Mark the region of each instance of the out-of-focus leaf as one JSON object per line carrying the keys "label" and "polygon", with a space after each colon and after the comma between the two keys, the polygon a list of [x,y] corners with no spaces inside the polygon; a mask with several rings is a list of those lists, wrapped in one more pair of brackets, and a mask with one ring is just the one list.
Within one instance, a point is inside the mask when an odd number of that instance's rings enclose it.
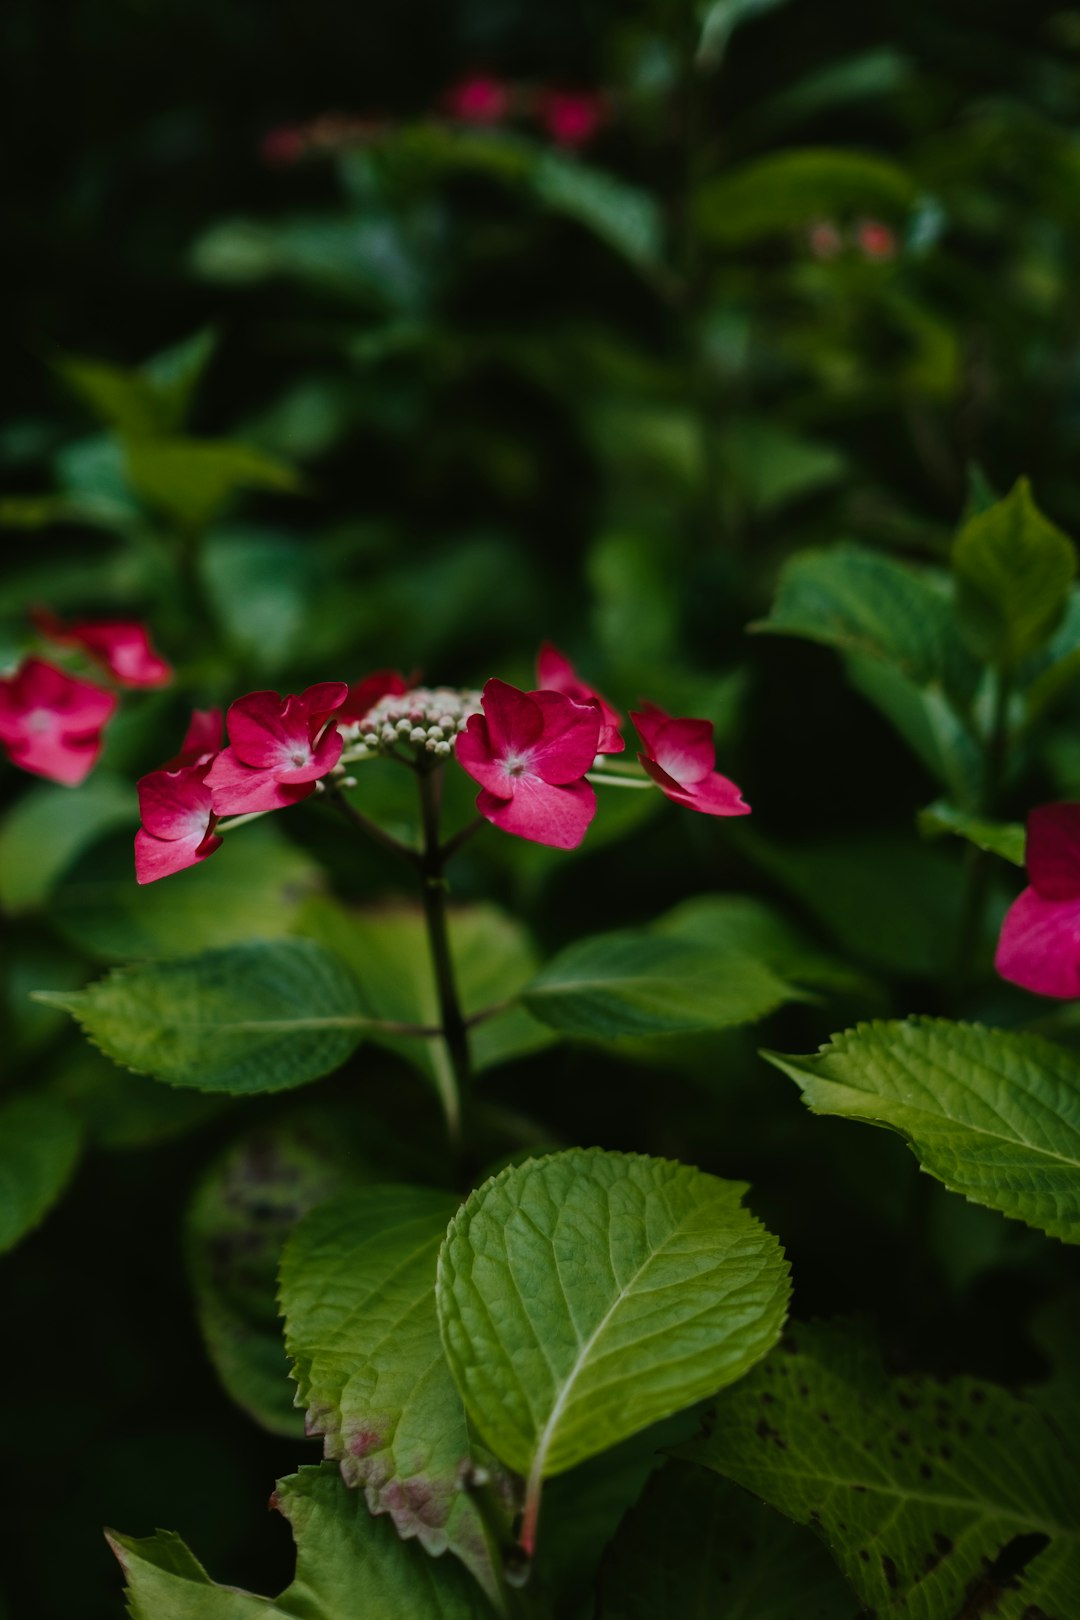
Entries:
{"label": "out-of-focus leaf", "polygon": [[242,219],[222,221],[205,232],[196,243],[192,255],[195,273],[207,280],[229,285],[251,285],[270,278],[296,279],[355,300],[378,303],[394,309],[413,311],[423,308],[428,298],[437,239],[430,230],[420,229],[413,240],[397,220],[370,210],[364,215],[311,215],[266,222]]}
{"label": "out-of-focus leaf", "polygon": [[74,1114],[57,1099],[43,1095],[19,1094],[0,1105],[0,1254],[7,1251],[38,1225],[61,1195],[74,1170],[81,1146],[81,1132]]}
{"label": "out-of-focus leaf", "polygon": [[837,483],[847,472],[847,460],[841,451],[834,446],[804,437],[780,424],[741,414],[725,429],[724,451],[752,509],[760,514],[769,514],[791,501],[802,498]]}
{"label": "out-of-focus leaf", "polygon": [[1007,497],[988,510],[970,519],[960,532],[952,552],[952,564],[957,583],[957,620],[978,656],[1009,669],[1047,642],[1063,616],[1078,566],[1073,542],[1037,510],[1026,480],[1021,479]]}
{"label": "out-of-focus leaf", "polygon": [[952,833],[984,851],[998,855],[1015,865],[1023,867],[1025,858],[1025,828],[1020,824],[994,822],[969,815],[944,801],[937,801],[919,812],[918,825],[923,834],[931,838]]}
{"label": "out-of-focus leaf", "polygon": [[706,0],[705,6],[698,8],[701,13],[701,31],[696,56],[698,69],[715,67],[722,61],[731,37],[744,23],[783,4],[787,0]]}
{"label": "out-of-focus leaf", "polygon": [[210,601],[231,646],[252,671],[269,676],[288,665],[301,646],[309,624],[315,589],[312,547],[287,535],[256,529],[236,528],[213,531],[201,551],[200,565]]}
{"label": "out-of-focus leaf", "polygon": [[718,244],[743,245],[775,234],[802,228],[816,219],[867,213],[891,219],[905,215],[916,197],[916,186],[910,174],[886,159],[849,150],[805,148],[774,153],[751,161],[733,172],[707,181],[698,191],[696,209],[701,231]]}
{"label": "out-of-focus leaf", "polygon": [[38,908],[48,897],[55,884],[82,851],[119,826],[136,826],[139,811],[133,787],[128,783],[98,771],[75,792],[62,786],[38,785],[17,801],[0,826],[0,904],[10,916]]}
{"label": "out-of-focus leaf", "polygon": [[127,470],[133,485],[147,501],[165,511],[178,525],[195,530],[205,527],[239,491],[268,490],[295,493],[301,488],[299,477],[289,466],[252,447],[223,440],[202,440],[187,438],[156,438],[131,441],[126,448]]}
{"label": "out-of-focus leaf", "polygon": [[660,208],[651,193],[632,186],[613,175],[547,149],[538,156],[531,180],[537,198],[546,206],[579,222],[637,267],[649,269],[658,266],[661,251],[663,224]]}
{"label": "out-of-focus leaf", "polygon": [[892,47],[886,46],[869,50],[833,63],[814,72],[766,100],[752,115],[753,127],[775,129],[855,101],[881,99],[906,86],[913,76],[913,62]]}
{"label": "out-of-focus leaf", "polygon": [[220,1115],[229,1105],[228,1098],[148,1084],[145,1078],[118,1067],[85,1043],[81,1050],[63,1052],[49,1078],[49,1091],[64,1101],[81,1124],[89,1142],[108,1151],[127,1152],[152,1147],[192,1131]]}

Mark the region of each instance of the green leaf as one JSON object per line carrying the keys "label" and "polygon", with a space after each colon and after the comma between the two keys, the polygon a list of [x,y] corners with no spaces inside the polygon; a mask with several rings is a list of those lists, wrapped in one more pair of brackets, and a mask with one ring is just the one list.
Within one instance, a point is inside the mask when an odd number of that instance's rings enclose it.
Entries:
{"label": "green leaf", "polygon": [[0,1108],[0,1253],[6,1252],[41,1222],[63,1192],[72,1175],[79,1156],[82,1132],[74,1115],[61,1101],[46,1096],[21,1094],[6,1100]]}
{"label": "green leaf", "polygon": [[131,784],[99,772],[82,785],[77,793],[66,787],[41,784],[22,796],[5,817],[0,832],[0,904],[10,916],[36,909],[47,899],[58,879],[84,849],[118,826],[136,826],[138,815],[137,799]]}
{"label": "green leaf", "polygon": [[722,61],[731,37],[744,23],[783,4],[787,0],[709,0],[703,9],[700,38],[696,55],[697,68],[712,69]]}
{"label": "green leaf", "polygon": [[323,1436],[325,1455],[339,1464],[346,1483],[362,1490],[372,1514],[389,1514],[400,1536],[417,1538],[430,1555],[453,1551],[491,1594],[496,1590],[497,1549],[491,1545],[474,1496],[461,1490],[462,1466],[472,1454],[465,1412],[442,1350],[434,1294],[436,1259],[457,1200],[450,1194],[425,1188],[383,1185],[333,1200],[303,1220],[287,1244],[281,1268],[281,1301],[286,1320],[286,1348],[294,1364],[297,1403],[307,1407],[306,1432]]}
{"label": "green leaf", "polygon": [[215,1161],[203,1178],[185,1217],[185,1249],[199,1323],[209,1354],[228,1395],[266,1429],[293,1437],[304,1435],[304,1423],[296,1409],[276,1301],[277,1272],[286,1238],[304,1215],[364,1175],[365,1169],[336,1117],[308,1109],[303,1113],[248,1132]]}
{"label": "green leaf", "polygon": [[162,957],[283,936],[291,932],[298,909],[319,883],[319,871],[312,859],[292,844],[271,824],[265,821],[226,835],[226,846],[214,857],[170,880],[140,887],[134,880],[130,840],[94,848],[55,888],[49,919],[65,938],[91,956],[105,961]]}
{"label": "green leaf", "polygon": [[723,445],[734,485],[742,489],[752,510],[763,515],[772,514],[791,501],[800,499],[842,481],[848,471],[847,459],[837,447],[796,432],[773,421],[741,413],[724,431]]}
{"label": "green leaf", "polygon": [[598,1620],[657,1620],[662,1615],[682,1620],[804,1620],[854,1620],[851,1590],[815,1537],[703,1468],[672,1460],[651,1479],[639,1504],[628,1514],[607,1553],[601,1572]]}
{"label": "green leaf", "polygon": [[760,961],[787,981],[815,990],[848,991],[864,995],[871,988],[867,980],[848,965],[814,946],[795,926],[776,909],[756,897],[743,894],[701,895],[679,904],[653,925],[658,934],[715,948],[742,952]]}
{"label": "green leaf", "polygon": [[275,1601],[214,1583],[177,1535],[167,1532],[137,1540],[111,1533],[108,1539],[124,1570],[131,1620],[359,1620],[485,1620],[495,1612],[470,1577],[450,1561],[433,1562],[416,1546],[401,1541],[388,1522],[370,1517],[360,1494],[347,1491],[335,1467],[306,1468],[280,1482],[272,1500],[292,1524],[297,1552],[296,1579]]}
{"label": "green leaf", "polygon": [[[422,910],[404,905],[351,910],[332,900],[318,898],[307,903],[297,922],[298,931],[331,949],[348,964],[363,985],[372,1013],[388,1021],[433,1026],[439,1023],[439,1008]],[[493,905],[453,907],[449,915],[450,945],[464,1015],[469,1017],[489,1007],[514,1000],[537,969],[536,951],[522,927]],[[510,1007],[471,1029],[469,1040],[475,1073],[546,1046],[555,1037],[520,1007]],[[443,1042],[375,1033],[374,1040],[395,1052],[437,1083],[452,1083]]]}
{"label": "green leaf", "polygon": [[228,642],[249,669],[271,677],[287,666],[300,650],[310,626],[315,590],[313,547],[307,542],[269,530],[249,528],[216,529],[201,547],[199,563],[207,595]]}
{"label": "green leaf", "polygon": [[507,1168],[472,1194],[450,1225],[439,1259],[437,1298],[444,1347],[468,1412],[480,1436],[502,1461],[527,1479],[523,1543],[529,1547],[542,1483],[742,1376],[777,1341],[790,1289],[780,1244],[740,1205],[746,1188],[664,1160],[593,1150],[573,1150]]}
{"label": "green leaf", "polygon": [[74,1053],[64,1051],[51,1082],[49,1090],[67,1104],[82,1125],[89,1142],[108,1151],[127,1152],[153,1146],[191,1132],[221,1115],[229,1106],[229,1098],[145,1083],[145,1079],[117,1066],[87,1044]]}
{"label": "green leaf", "polygon": [[665,1035],[720,1029],[760,1020],[786,1003],[806,998],[804,993],[778,976],[770,967],[743,952],[644,931],[626,931],[579,940],[558,954],[524,990],[523,1000],[530,1013],[567,1035],[606,1040],[627,1036]]}
{"label": "green leaf", "polygon": [[115,969],[82,992],[38,992],[36,999],[68,1011],[81,1024],[89,1039],[117,1063],[173,1084],[209,1092],[254,1093],[284,1090],[309,1082],[339,1067],[359,1044],[369,1020],[360,987],[340,961],[318,945],[304,940],[249,943],[188,958]]}
{"label": "green leaf", "polygon": [[159,400],[151,381],[137,371],[90,358],[67,356],[55,361],[55,368],[74,393],[78,394],[102,423],[132,438],[153,434],[161,428]]}
{"label": "green leaf", "polygon": [[680,1456],[716,1469],[802,1524],[810,1524],[827,1545],[869,1613],[943,1620],[977,1614],[1001,1620],[1073,1615],[1080,1597],[1080,1525],[1075,1484],[1080,1468],[1078,1437],[1033,1402],[968,1378],[947,1384],[916,1377],[889,1380],[872,1348],[846,1329],[802,1326],[737,1389],[719,1397],[707,1437],[680,1449]]}
{"label": "green leaf", "polygon": [[142,363],[141,373],[151,384],[157,397],[161,430],[166,433],[176,433],[187,421],[195,392],[218,345],[218,332],[212,327],[205,327]]}
{"label": "green leaf", "polygon": [[802,228],[819,217],[846,216],[862,212],[893,217],[906,214],[917,196],[914,181],[905,171],[884,159],[848,150],[804,148],[777,152],[755,159],[732,172],[707,181],[698,191],[696,205],[700,228],[709,240],[722,244],[743,245],[785,231]]}
{"label": "green leaf", "polygon": [[969,520],[960,531],[952,550],[952,565],[957,584],[957,623],[977,656],[1009,670],[1048,641],[1063,616],[1078,567],[1073,542],[1038,512],[1026,480],[1021,479],[1004,499]]}
{"label": "green leaf", "polygon": [[265,490],[295,493],[302,487],[298,476],[291,468],[261,451],[239,443],[178,437],[135,440],[127,444],[127,471],[134,488],[152,505],[160,508],[180,526],[195,530],[205,527],[240,491]]}
{"label": "green leaf", "polygon": [[932,838],[946,834],[956,835],[984,851],[997,855],[1019,867],[1024,866],[1026,834],[1022,824],[994,822],[970,815],[945,801],[937,801],[918,813],[918,826],[925,836]]}
{"label": "green leaf", "polygon": [[649,269],[659,265],[663,231],[662,213],[654,197],[646,190],[634,187],[613,175],[551,150],[543,150],[536,160],[531,179],[536,196],[546,206],[577,221],[638,268]]}
{"label": "green leaf", "polygon": [[767,1059],[797,1082],[811,1111],[883,1125],[905,1137],[923,1169],[954,1191],[1069,1242],[1080,1242],[1080,1061],[1073,1054],[1038,1037],[936,1019],[916,1018],[904,1021],[867,1023],[832,1039],[817,1055],[797,1058],[766,1052]]}

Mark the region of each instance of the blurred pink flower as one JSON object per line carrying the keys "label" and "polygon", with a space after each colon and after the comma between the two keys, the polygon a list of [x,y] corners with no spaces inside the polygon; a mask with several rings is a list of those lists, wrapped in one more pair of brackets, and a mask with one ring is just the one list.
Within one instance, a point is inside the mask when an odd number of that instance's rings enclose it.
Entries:
{"label": "blurred pink flower", "polygon": [[307,144],[306,129],[301,126],[278,126],[265,132],[260,142],[259,153],[262,161],[270,167],[288,167],[295,163],[303,156]]}
{"label": "blurred pink flower", "polygon": [[380,668],[349,687],[348,696],[338,712],[338,719],[341,723],[362,721],[371,710],[383,697],[404,694],[416,682],[416,676],[407,677],[394,670]]}
{"label": "blurred pink flower", "polygon": [[456,742],[457,758],[465,770],[482,786],[476,802],[480,814],[502,830],[535,842],[567,850],[579,846],[596,812],[595,792],[584,776],[595,758],[602,721],[598,703],[582,705],[552,690],[526,693],[494,678],[483,687],[483,715],[473,714]]}
{"label": "blurred pink flower", "polygon": [[173,674],[172,667],[153,649],[147,628],[137,621],[106,620],[65,623],[48,609],[38,607],[32,615],[35,626],[41,635],[59,645],[76,647],[101,666],[120,684],[132,688],[155,687],[170,684]]}
{"label": "blurred pink flower", "polygon": [[510,89],[506,83],[495,76],[478,74],[466,77],[443,92],[442,105],[449,116],[460,121],[480,125],[497,125],[506,118],[510,109]]}
{"label": "blurred pink flower", "polygon": [[14,764],[27,771],[68,786],[76,786],[86,778],[100,756],[103,729],[116,709],[116,696],[35,657],[27,658],[11,677],[0,678],[0,741]]}
{"label": "blurred pink flower", "polygon": [[833,221],[823,219],[814,222],[809,228],[807,238],[812,255],[824,263],[836,258],[843,251],[844,241],[841,232]]}
{"label": "blurred pink flower", "polygon": [[537,660],[537,683],[540,688],[560,693],[580,704],[594,702],[599,705],[602,720],[597,753],[616,753],[624,750],[625,744],[619,730],[622,717],[603,696],[582,680],[567,657],[550,642],[545,641],[541,646]]}
{"label": "blurred pink flower", "polygon": [[162,769],[144,776],[137,784],[142,826],[135,836],[135,868],[138,883],[145,884],[176,873],[200,862],[221,846],[222,839],[213,832],[217,819],[213,807],[211,791],[205,780],[210,766],[209,760],[180,766],[176,770]]}
{"label": "blurred pink flower", "polygon": [[541,123],[550,137],[559,144],[571,148],[579,148],[591,143],[607,120],[607,100],[599,91],[569,91],[545,88],[538,97],[538,110]]}
{"label": "blurred pink flower", "polygon": [[1052,803],[1033,809],[1027,823],[1026,865],[1030,882],[1010,908],[1003,923],[994,964],[1000,976],[1040,995],[1065,999],[1080,997],[1080,804]]}
{"label": "blurred pink flower", "polygon": [[891,227],[879,220],[867,219],[859,222],[856,228],[856,242],[860,250],[866,258],[876,261],[889,261],[896,256],[898,245],[897,235]]}
{"label": "blurred pink flower", "polygon": [[715,771],[715,750],[712,723],[703,719],[673,718],[653,704],[646,704],[642,711],[630,714],[644,746],[638,757],[643,767],[670,800],[705,814],[724,816],[749,814],[750,810],[736,785]]}
{"label": "blurred pink flower", "polygon": [[283,699],[274,691],[260,691],[240,698],[229,707],[227,721],[230,744],[212,761],[206,779],[213,795],[213,808],[218,815],[268,811],[289,806],[314,793],[316,782],[334,769],[343,748],[334,712],[346,702],[348,687],[344,682],[325,682]]}

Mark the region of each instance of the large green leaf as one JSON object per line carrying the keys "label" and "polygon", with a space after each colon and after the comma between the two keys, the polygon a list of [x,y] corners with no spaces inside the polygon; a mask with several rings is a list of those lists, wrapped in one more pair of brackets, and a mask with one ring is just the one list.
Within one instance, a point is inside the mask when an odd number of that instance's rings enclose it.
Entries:
{"label": "large green leaf", "polygon": [[279,1598],[271,1600],[213,1582],[179,1537],[166,1531],[140,1541],[112,1533],[108,1538],[124,1570],[131,1620],[361,1620],[483,1620],[495,1613],[475,1582],[450,1560],[432,1561],[418,1547],[401,1541],[388,1522],[370,1516],[360,1494],[347,1491],[335,1467],[325,1466],[304,1469],[280,1482],[272,1500],[292,1524],[297,1552],[296,1578]]}
{"label": "large green leaf", "polygon": [[277,1091],[301,1085],[339,1067],[356,1047],[370,1022],[359,986],[345,967],[325,949],[306,940],[286,940],[237,946],[188,958],[116,969],[80,993],[39,992],[36,999],[71,1012],[91,1040],[117,1063],[173,1084],[206,1091],[243,1093]]}
{"label": "large green leaf", "polygon": [[819,949],[777,909],[755,896],[743,894],[704,894],[677,905],[654,925],[655,931],[664,936],[744,953],[759,960],[786,980],[814,990],[865,993],[872,989],[865,977],[839,959]]}
{"label": "large green leaf", "polygon": [[271,822],[260,822],[226,836],[226,845],[212,858],[168,880],[142,886],[135,883],[130,840],[109,841],[85,854],[56,887],[48,917],[63,936],[88,955],[107,961],[166,957],[261,939],[274,939],[290,933],[299,906],[320,884],[320,872],[312,858],[290,843]]}
{"label": "large green leaf", "polygon": [[130,441],[127,447],[127,471],[133,487],[152,505],[165,511],[179,526],[196,530],[206,526],[240,491],[265,490],[296,492],[301,486],[297,474],[281,461],[247,445],[221,440],[154,437]]}
{"label": "large green leaf", "polygon": [[38,1225],[61,1195],[78,1161],[82,1133],[75,1115],[60,1101],[50,1097],[25,1094],[9,1098],[0,1109],[0,1253],[5,1252]]}
{"label": "large green leaf", "polygon": [[443,1340],[453,1373],[479,1435],[503,1462],[527,1478],[525,1544],[531,1543],[541,1483],[742,1376],[778,1338],[789,1294],[786,1260],[776,1240],[741,1206],[746,1188],[664,1160],[593,1150],[573,1150],[508,1168],[474,1192],[450,1225],[439,1259],[437,1298]]}
{"label": "large green leaf", "polygon": [[856,1620],[851,1589],[813,1536],[702,1467],[673,1460],[652,1477],[638,1505],[628,1514],[607,1552],[601,1574],[598,1620],[655,1620],[668,1616],[692,1620]]}
{"label": "large green leaf", "polygon": [[69,788],[42,783],[21,797],[7,814],[0,829],[0,905],[11,915],[35,909],[46,899],[59,878],[82,851],[106,833],[124,825],[134,828],[138,818],[137,798],[131,784],[98,771],[75,793]]}
{"label": "large green leaf", "polygon": [[745,164],[733,172],[711,179],[698,191],[696,206],[702,232],[720,244],[741,244],[806,226],[818,218],[862,212],[891,216],[904,215],[915,200],[916,188],[911,177],[890,161],[853,151],[823,148],[806,148],[772,153]]}
{"label": "large green leaf", "polygon": [[1049,640],[1064,612],[1077,568],[1076,552],[1070,540],[1041,514],[1034,503],[1026,480],[1020,480],[1007,497],[972,518],[963,526],[952,551],[952,565],[957,581],[957,612],[959,624],[978,656],[1010,669]]}
{"label": "large green leaf", "polygon": [[995,1620],[1064,1620],[1080,1611],[1080,1447],[1074,1426],[1055,1421],[1054,1413],[989,1384],[966,1379],[947,1384],[916,1377],[889,1380],[872,1348],[848,1330],[801,1327],[740,1386],[720,1396],[705,1437],[680,1450],[680,1455],[714,1468],[802,1524],[810,1524],[827,1544],[869,1613],[932,1620],[993,1616]]}
{"label": "large green leaf", "polygon": [[865,1024],[834,1038],[816,1055],[796,1058],[767,1052],[767,1059],[797,1082],[811,1110],[883,1125],[904,1136],[924,1169],[954,1191],[1070,1242],[1080,1242],[1080,1062],[1075,1055],[1038,1037],[935,1019]]}
{"label": "large green leaf", "polygon": [[229,1395],[267,1430],[300,1437],[305,1429],[294,1402],[276,1300],[277,1272],[286,1238],[303,1215],[366,1174],[366,1169],[336,1117],[310,1111],[249,1131],[216,1160],[201,1181],[185,1217],[185,1248],[200,1327],[213,1363]]}
{"label": "large green leaf", "polygon": [[579,941],[559,953],[525,988],[522,1000],[533,1015],[567,1035],[601,1039],[682,1033],[722,1028],[757,1021],[786,1003],[806,996],[761,961],[741,951],[641,930],[602,935]]}
{"label": "large green leaf", "polygon": [[496,1557],[474,1496],[461,1489],[462,1468],[472,1454],[464,1409],[441,1346],[434,1291],[437,1254],[457,1202],[451,1194],[419,1187],[383,1185],[333,1200],[305,1218],[287,1244],[281,1268],[281,1301],[286,1320],[286,1347],[294,1365],[298,1403],[307,1407],[306,1432],[324,1436],[325,1455],[339,1463],[346,1482],[361,1489],[373,1514],[389,1514],[402,1537],[416,1537],[430,1555],[453,1551],[492,1594],[497,1589]]}
{"label": "large green leaf", "polygon": [[[368,1002],[376,1016],[390,1021],[431,1027],[439,1024],[439,1008],[423,914],[419,907],[401,905],[354,909],[320,897],[307,903],[297,922],[298,931],[322,943],[345,961],[363,984]],[[449,914],[450,945],[463,1012],[468,1018],[490,1007],[512,1002],[537,970],[536,950],[522,926],[493,905],[454,907]],[[476,1073],[545,1046],[554,1036],[519,1006],[509,1006],[469,1031],[473,1068]],[[378,1034],[378,1043],[396,1052],[438,1084],[452,1084],[444,1043],[426,1038]]]}
{"label": "large green leaf", "polygon": [[1002,823],[971,815],[944,801],[936,801],[918,813],[918,826],[923,835],[933,838],[946,834],[958,836],[982,851],[997,855],[1018,867],[1023,867],[1025,860],[1026,829],[1020,823]]}

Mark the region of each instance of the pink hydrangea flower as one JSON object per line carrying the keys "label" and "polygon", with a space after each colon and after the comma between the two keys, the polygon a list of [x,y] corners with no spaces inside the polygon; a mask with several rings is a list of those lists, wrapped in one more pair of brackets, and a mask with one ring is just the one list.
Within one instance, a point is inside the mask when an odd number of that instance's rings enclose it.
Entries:
{"label": "pink hydrangea flower", "polygon": [[555,691],[541,690],[527,693],[497,679],[488,680],[482,695],[483,714],[473,714],[456,741],[456,755],[463,768],[482,786],[476,802],[479,813],[502,830],[541,844],[567,849],[579,846],[596,812],[595,792],[584,776],[595,758],[602,721],[599,707],[594,701],[584,706]]}
{"label": "pink hydrangea flower", "polygon": [[874,219],[860,221],[856,228],[856,242],[864,257],[873,261],[882,262],[890,260],[896,256],[898,243],[896,233],[889,225]]}
{"label": "pink hydrangea flower", "polygon": [[197,764],[209,765],[215,755],[222,749],[225,740],[222,713],[219,707],[208,711],[194,710],[179,752],[161,768],[167,771],[174,770],[182,766]]}
{"label": "pink hydrangea flower", "polygon": [[607,104],[603,94],[595,91],[569,91],[550,89],[542,92],[539,103],[540,119],[547,133],[558,144],[571,148],[580,148],[590,143],[596,136],[606,120]]}
{"label": "pink hydrangea flower", "polygon": [[102,667],[121,685],[133,688],[157,687],[169,684],[173,675],[172,667],[153,649],[147,628],[137,621],[105,621],[65,623],[46,609],[37,609],[33,615],[35,626],[42,635],[60,645],[77,647]]}
{"label": "pink hydrangea flower", "polygon": [[715,751],[712,722],[700,719],[671,717],[655,705],[646,704],[641,712],[632,713],[631,717],[644,746],[638,757],[645,770],[671,801],[705,814],[725,816],[749,814],[751,809],[743,800],[739,789],[732,781],[715,771]]}
{"label": "pink hydrangea flower", "polygon": [[217,755],[205,778],[212,792],[215,812],[220,815],[268,811],[289,806],[314,793],[316,782],[334,769],[343,748],[335,713],[345,702],[349,691],[344,682],[325,682],[283,699],[276,692],[260,691],[238,699],[228,709],[227,724],[230,744]]}
{"label": "pink hydrangea flower", "polygon": [[602,720],[597,753],[616,753],[624,750],[625,744],[619,730],[623,718],[604,697],[582,680],[568,658],[550,642],[543,642],[537,660],[537,683],[540,688],[557,692],[580,704],[595,702],[599,706]]}
{"label": "pink hydrangea flower", "polygon": [[376,704],[384,697],[402,695],[416,682],[416,676],[406,677],[396,670],[382,669],[373,672],[349,688],[347,697],[338,714],[340,723],[362,721]]}
{"label": "pink hydrangea flower", "polygon": [[30,656],[11,677],[0,678],[0,740],[14,765],[67,786],[76,786],[86,778],[100,756],[103,729],[117,707],[115,696],[42,660]]}
{"label": "pink hydrangea flower", "polygon": [[200,862],[220,847],[222,840],[214,831],[217,818],[213,808],[212,793],[206,781],[210,763],[204,761],[151,772],[137,783],[142,826],[135,836],[135,867],[138,884],[146,884],[176,873]]}
{"label": "pink hydrangea flower", "polygon": [[499,124],[507,117],[510,107],[510,89],[503,81],[492,75],[477,74],[466,77],[445,91],[442,99],[444,108],[450,117],[473,124],[489,126]]}
{"label": "pink hydrangea flower", "polygon": [[1017,898],[1005,917],[995,956],[995,967],[1002,977],[1040,995],[1064,999],[1080,997],[1080,804],[1052,803],[1033,809],[1027,823],[1026,863],[1030,884]]}

